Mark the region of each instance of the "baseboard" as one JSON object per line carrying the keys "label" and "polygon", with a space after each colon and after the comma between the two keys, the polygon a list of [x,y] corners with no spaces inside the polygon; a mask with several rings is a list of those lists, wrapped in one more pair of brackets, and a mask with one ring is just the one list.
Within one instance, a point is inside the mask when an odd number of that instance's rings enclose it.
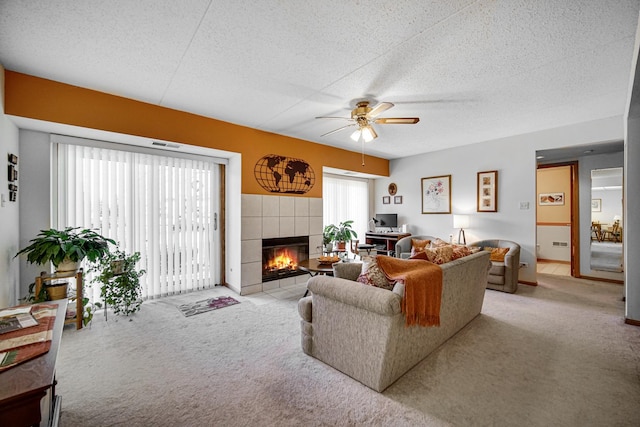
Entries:
{"label": "baseboard", "polygon": [[531,286],[538,286],[537,282],[532,282],[528,281],[518,280],[519,285],[520,284],[523,284]]}
{"label": "baseboard", "polygon": [[634,326],[639,326],[640,328],[640,321],[638,320],[631,319],[625,318],[625,323]]}
{"label": "baseboard", "polygon": [[603,278],[590,276],[582,275],[578,278],[583,279],[585,279],[594,281],[598,281],[623,285],[624,285],[624,281],[622,280]]}
{"label": "baseboard", "polygon": [[545,263],[546,262],[551,263],[566,264],[570,265],[571,263],[571,261],[558,260],[542,259],[537,259],[537,262]]}

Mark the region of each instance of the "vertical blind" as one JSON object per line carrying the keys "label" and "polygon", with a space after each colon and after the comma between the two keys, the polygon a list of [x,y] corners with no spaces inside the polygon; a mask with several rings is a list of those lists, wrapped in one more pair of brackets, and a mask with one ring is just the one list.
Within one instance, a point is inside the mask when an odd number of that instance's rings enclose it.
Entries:
{"label": "vertical blind", "polygon": [[[126,253],[140,252],[141,259],[137,267],[147,271],[141,280],[143,298],[151,298],[211,287],[219,281],[219,270],[216,226],[219,189],[217,164],[212,161],[187,159],[68,144],[57,144],[58,201],[57,212],[58,227],[75,226],[96,229],[103,235],[114,239]],[[93,300],[97,300],[100,289],[91,289]]]}
{"label": "vertical blind", "polygon": [[364,242],[368,223],[368,208],[369,204],[368,189],[368,184],[367,180],[344,178],[333,176],[323,175],[323,217],[324,225],[335,224],[348,220],[354,220],[352,228],[357,232],[359,241]]}

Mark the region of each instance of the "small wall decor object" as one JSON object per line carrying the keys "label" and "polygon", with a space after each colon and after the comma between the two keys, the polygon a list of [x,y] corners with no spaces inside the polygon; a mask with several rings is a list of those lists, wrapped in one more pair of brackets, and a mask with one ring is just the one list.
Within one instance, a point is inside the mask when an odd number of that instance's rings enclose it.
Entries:
{"label": "small wall decor object", "polygon": [[383,204],[390,204],[390,196],[383,196],[382,201],[383,199]]}
{"label": "small wall decor object", "polygon": [[397,185],[394,183],[390,183],[388,187],[388,189],[389,195],[393,196],[396,195],[397,191]]}
{"label": "small wall decor object", "polygon": [[451,175],[445,175],[443,176],[439,176],[423,178],[421,179],[422,189],[422,214],[451,214]]}
{"label": "small wall decor object", "polygon": [[591,211],[594,212],[601,212],[602,208],[602,200],[600,199],[592,199],[591,202]]}
{"label": "small wall decor object", "polygon": [[8,153],[8,180],[9,196],[9,200],[14,202],[17,201],[17,194],[18,186],[14,182],[18,180],[18,172],[17,168],[18,158],[15,154]]}
{"label": "small wall decor object", "polygon": [[394,204],[402,204],[402,196],[394,196]]}
{"label": "small wall decor object", "polygon": [[565,201],[564,195],[563,191],[558,193],[543,193],[539,194],[538,201],[539,205],[543,206],[546,205],[564,205]]}
{"label": "small wall decor object", "polygon": [[497,212],[497,193],[498,171],[492,171],[477,172],[477,212]]}

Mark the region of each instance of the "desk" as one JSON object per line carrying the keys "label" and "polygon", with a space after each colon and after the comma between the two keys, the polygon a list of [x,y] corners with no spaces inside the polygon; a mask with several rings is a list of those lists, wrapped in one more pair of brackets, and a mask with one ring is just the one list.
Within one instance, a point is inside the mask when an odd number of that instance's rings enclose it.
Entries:
{"label": "desk", "polygon": [[[324,274],[333,275],[333,269],[332,264],[321,264],[317,258],[313,258],[306,260],[298,262],[298,269],[309,273],[312,278],[318,274]],[[305,298],[308,294],[308,290],[307,290],[304,295]]]}
{"label": "desk", "polygon": [[379,233],[367,232],[366,235],[366,244],[373,245],[375,246],[377,252],[384,255],[393,256],[395,252],[395,246],[398,240],[411,235],[410,233]]}
{"label": "desk", "polygon": [[[47,302],[47,304],[57,304],[58,308],[54,325],[51,346],[47,353],[0,373],[0,426],[15,427],[57,424],[59,413],[60,398],[55,394],[55,366],[64,325],[67,305],[67,299]],[[46,397],[42,404],[41,400]]]}

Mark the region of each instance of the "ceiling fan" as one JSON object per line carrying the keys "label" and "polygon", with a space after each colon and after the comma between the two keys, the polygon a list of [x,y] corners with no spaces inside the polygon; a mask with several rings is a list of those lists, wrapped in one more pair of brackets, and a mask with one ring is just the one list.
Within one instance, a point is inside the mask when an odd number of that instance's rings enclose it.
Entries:
{"label": "ceiling fan", "polygon": [[378,115],[393,107],[395,104],[388,102],[382,102],[378,104],[373,108],[369,106],[369,101],[364,100],[357,103],[355,108],[351,111],[351,117],[333,117],[327,116],[315,117],[318,119],[340,119],[352,121],[353,123],[344,126],[321,135],[321,137],[327,136],[351,127],[357,127],[350,137],[356,142],[361,139],[365,142],[370,142],[378,136],[372,125],[375,124],[415,124],[419,122],[419,117],[408,117],[402,118],[398,117],[386,118],[377,118]]}

